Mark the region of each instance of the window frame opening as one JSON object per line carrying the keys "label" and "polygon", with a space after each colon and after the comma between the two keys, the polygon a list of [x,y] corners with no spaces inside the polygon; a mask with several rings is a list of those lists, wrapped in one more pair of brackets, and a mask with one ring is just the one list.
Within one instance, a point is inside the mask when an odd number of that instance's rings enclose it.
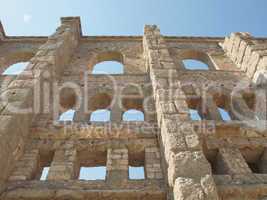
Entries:
{"label": "window frame opening", "polygon": [[46,181],[48,179],[48,175],[50,170],[50,166],[46,166],[42,168],[41,176],[40,177],[40,181]]}
{"label": "window frame opening", "polygon": [[39,153],[39,158],[38,167],[35,174],[34,179],[42,181],[47,181],[53,160],[55,152],[53,151],[43,151]]}
{"label": "window frame opening", "polygon": [[[209,54],[208,56],[207,52],[194,49],[185,49],[187,50],[179,51],[178,56],[179,59],[185,70],[192,70],[186,68],[186,64],[184,64],[183,60],[193,60],[199,62],[204,63],[206,69],[201,71],[213,70],[217,68],[215,67],[214,63],[211,60]],[[200,70],[202,69],[191,69],[194,70]]]}
{"label": "window frame opening", "polygon": [[[111,110],[107,109],[98,109],[90,113],[90,115],[89,122],[92,123],[106,123],[111,122]],[[104,119],[102,120],[95,120],[98,119],[100,116],[101,119],[101,117]],[[106,113],[102,116],[101,116],[100,112],[101,114],[101,112]],[[96,119],[94,119],[95,117]]]}
{"label": "window frame opening", "polygon": [[[84,181],[105,181],[107,177],[107,151],[97,151],[95,152],[84,149],[84,150],[78,152],[78,166],[76,174],[77,180]],[[85,178],[81,177],[81,173],[88,173],[88,178]],[[92,175],[94,173],[98,173],[96,172],[101,173],[95,178],[93,178]],[[85,174],[83,174],[84,177]]]}
{"label": "window frame opening", "polygon": [[198,110],[196,109],[189,108],[189,112],[190,118],[192,121],[201,121],[202,119],[202,118]]}
{"label": "window frame opening", "polygon": [[75,113],[76,111],[72,109],[70,109],[60,114],[58,120],[60,122],[72,122],[74,119]]}
{"label": "window frame opening", "polygon": [[143,166],[133,166],[129,165],[129,171],[128,169],[129,173],[128,171],[129,175],[129,179],[132,180],[145,180],[145,167]]}
{"label": "window frame opening", "polygon": [[227,122],[232,121],[232,118],[230,114],[227,110],[223,108],[218,106],[217,108],[221,118],[224,122]]}
{"label": "window frame opening", "polygon": [[2,73],[2,75],[7,76],[15,76],[19,75],[24,71],[25,71],[26,68],[27,70],[27,66],[31,63],[28,61],[24,62],[17,62],[13,64],[8,66]]}
{"label": "window frame opening", "polygon": [[[102,180],[106,180],[107,172],[106,166],[100,166],[90,167],[84,166],[80,166],[79,174],[78,179],[78,180],[85,181],[93,181]],[[99,175],[94,178],[92,176],[92,174],[96,175],[97,174]],[[89,177],[84,177],[87,175]]]}
{"label": "window frame opening", "polygon": [[[94,65],[92,72],[92,75],[120,75],[124,74],[124,68],[123,64],[117,61],[103,61]],[[106,70],[108,71],[105,71]]]}
{"label": "window frame opening", "polygon": [[[146,180],[147,176],[146,178],[145,163],[145,150],[140,150],[142,151],[134,152],[129,152],[128,155],[128,179],[131,180]],[[141,177],[139,177],[140,175],[134,174],[138,172],[139,173],[141,172]]]}
{"label": "window frame opening", "polygon": [[144,122],[145,120],[145,116],[143,112],[139,110],[135,109],[130,109],[128,110],[124,112],[123,111],[122,117],[122,121],[125,122]]}
{"label": "window frame opening", "polygon": [[210,70],[210,68],[208,64],[200,60],[191,58],[187,58],[189,59],[183,59],[182,61],[183,65],[186,70],[193,70],[191,71],[197,70],[201,70],[206,71]]}
{"label": "window frame opening", "polygon": [[[92,74],[95,75],[103,75],[107,74],[112,75],[117,75],[124,74],[125,70],[124,63],[124,58],[123,54],[117,51],[109,51],[107,52],[102,52],[97,55],[94,63],[92,67]],[[119,64],[119,69],[120,67],[119,73],[116,72],[112,73],[105,73],[107,72],[99,73],[101,72],[97,73],[93,71],[95,71],[95,68],[97,68],[103,64],[105,65],[107,63],[104,62],[114,62],[113,64]],[[113,63],[109,63],[111,64]],[[105,67],[107,66],[103,66]],[[96,71],[98,71],[97,69]]]}

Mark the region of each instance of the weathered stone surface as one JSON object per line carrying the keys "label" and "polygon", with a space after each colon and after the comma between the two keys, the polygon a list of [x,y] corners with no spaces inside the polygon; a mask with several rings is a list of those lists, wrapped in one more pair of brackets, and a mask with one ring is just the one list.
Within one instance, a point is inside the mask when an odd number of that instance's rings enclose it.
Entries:
{"label": "weathered stone surface", "polygon": [[[145,26],[144,36],[83,36],[79,17],[61,18],[61,24],[50,37],[7,37],[0,22],[0,73],[13,63],[29,61],[24,71],[17,76],[4,75],[0,77],[1,92],[0,97],[0,199],[6,200],[87,199],[127,199],[131,200],[142,199],[164,200],[168,199],[183,200],[197,199],[214,200],[254,200],[263,199],[267,197],[266,164],[266,150],[267,146],[266,127],[266,94],[267,40],[263,38],[255,38],[247,33],[232,33],[223,43],[223,38],[181,37],[162,36],[157,25]],[[94,66],[102,61],[116,61],[123,64],[123,74],[93,74]],[[81,167],[106,167],[105,180],[79,180]],[[93,112],[100,109],[106,109],[111,112],[110,123],[92,121]],[[201,61],[208,65],[209,70],[186,70],[185,59],[193,59]],[[144,122],[123,121],[125,112],[134,109],[144,113]],[[144,180],[134,180],[129,177],[129,166],[144,168]],[[75,110],[74,121],[59,121],[59,115],[70,109]],[[231,121],[224,121],[217,108],[223,108],[231,117]],[[44,166],[49,168],[46,180],[39,180]],[[195,120],[191,111],[197,111],[202,120]]]}
{"label": "weathered stone surface", "polygon": [[197,180],[201,179],[199,178],[210,174],[211,174],[211,169],[209,164],[205,158],[202,152],[198,151],[194,152],[186,151],[182,152],[180,152],[171,156],[169,163],[168,173],[169,185],[173,185],[177,177],[185,177],[194,178]]}
{"label": "weathered stone surface", "polygon": [[177,200],[202,200],[206,199],[205,196],[204,191],[203,191],[201,186],[199,183],[195,183],[194,180],[195,179],[185,178],[177,178],[175,182],[174,189],[174,199]]}

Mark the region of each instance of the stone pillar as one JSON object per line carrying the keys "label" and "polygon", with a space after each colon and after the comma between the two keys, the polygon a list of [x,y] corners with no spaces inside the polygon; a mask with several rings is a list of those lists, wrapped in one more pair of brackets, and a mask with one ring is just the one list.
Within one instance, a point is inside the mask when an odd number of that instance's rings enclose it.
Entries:
{"label": "stone pillar", "polygon": [[217,105],[215,103],[212,98],[208,97],[207,98],[203,100],[206,102],[204,102],[207,114],[207,119],[218,121],[221,121],[222,119],[220,113],[219,113]]}
{"label": "stone pillar", "polygon": [[5,37],[5,32],[2,24],[0,20],[0,43],[2,39],[3,41]]}
{"label": "stone pillar", "polygon": [[[190,198],[196,192],[194,189],[197,185],[200,197],[204,197],[208,199],[216,200],[218,197],[215,184],[211,175],[211,168],[201,149],[201,143],[200,139],[189,122],[189,110],[186,105],[186,97],[181,87],[181,83],[174,78],[180,75],[176,70],[176,66],[169,53],[168,48],[163,38],[160,34],[160,30],[155,26],[145,26],[145,31],[143,41],[144,51],[144,55],[148,66],[153,89],[159,125],[161,129],[161,142],[163,146],[164,156],[165,161],[168,167],[167,171],[168,175],[168,181],[170,189],[173,189],[174,194],[169,194],[170,196],[174,196],[175,200],[190,199],[202,199],[200,198]],[[184,182],[189,184],[180,184]]]}
{"label": "stone pillar", "polygon": [[76,110],[73,118],[74,123],[75,122],[81,122],[88,123],[89,121],[89,114],[85,114],[85,112],[81,109],[77,111]]}
{"label": "stone pillar", "polygon": [[128,149],[124,148],[122,149],[108,149],[107,158],[107,180],[109,184],[114,185],[119,185],[124,183],[128,181]]}
{"label": "stone pillar", "polygon": [[261,157],[261,158],[259,162],[259,167],[260,173],[267,174],[267,149],[265,148],[262,156]]}
{"label": "stone pillar", "polygon": [[145,166],[146,178],[149,179],[163,179],[162,169],[161,167],[160,152],[159,148],[155,147],[148,147],[146,148],[145,149]]}
{"label": "stone pillar", "polygon": [[[6,172],[0,178],[0,191],[2,187],[1,183],[5,182],[16,162],[16,158],[13,154],[21,144],[21,151],[22,151],[29,132],[30,125],[35,114],[40,113],[40,108],[42,96],[42,92],[40,88],[44,79],[43,75],[47,72],[51,72],[50,77],[53,78],[58,79],[65,66],[69,61],[78,44],[81,33],[79,18],[62,18],[61,25],[53,35],[49,37],[47,42],[41,46],[34,57],[30,61],[30,63],[24,71],[24,72],[17,76],[15,80],[8,84],[7,88],[1,94],[1,107],[0,120],[1,124],[0,133],[0,157],[5,157],[9,162],[0,162],[0,170]],[[4,34],[2,26],[0,26],[0,40],[3,39]],[[17,113],[19,109],[21,113]],[[12,108],[16,108],[15,110],[10,109]],[[21,112],[22,108],[24,112]],[[55,115],[57,118],[57,113]]]}
{"label": "stone pillar", "polygon": [[26,151],[21,159],[17,162],[14,170],[9,178],[9,181],[15,181],[30,180],[35,178],[34,176],[36,175],[39,168],[39,150],[37,149],[33,149],[29,150],[26,150]]}
{"label": "stone pillar", "polygon": [[267,119],[267,98],[266,89],[262,88],[260,88],[256,90],[256,92],[255,113],[256,113],[259,120],[263,120],[266,121]]}
{"label": "stone pillar", "polygon": [[220,150],[219,148],[219,153],[217,156],[217,165],[218,171],[223,173],[226,174],[234,175],[241,174],[251,174],[252,172],[246,162],[241,153],[238,149],[230,148],[221,148]]}
{"label": "stone pillar", "polygon": [[115,102],[111,109],[111,122],[121,122],[123,120],[122,117],[123,112],[122,109],[119,104],[118,101],[115,101]]}
{"label": "stone pillar", "polygon": [[48,180],[70,180],[76,178],[76,177],[78,173],[78,169],[77,154],[76,149],[75,149],[73,144],[67,144],[65,149],[60,149],[56,150],[49,172],[48,176]]}

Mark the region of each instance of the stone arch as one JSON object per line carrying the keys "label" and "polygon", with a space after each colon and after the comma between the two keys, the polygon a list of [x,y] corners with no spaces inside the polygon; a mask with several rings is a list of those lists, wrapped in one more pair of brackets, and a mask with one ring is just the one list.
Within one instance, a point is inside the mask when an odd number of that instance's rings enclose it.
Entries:
{"label": "stone arch", "polygon": [[11,65],[7,68],[5,70],[2,74],[5,75],[18,75],[24,71],[27,67],[29,64],[29,62],[19,62]]}
{"label": "stone arch", "polygon": [[6,70],[13,65],[17,63],[28,62],[29,62],[31,58],[35,55],[35,52],[30,50],[20,50],[16,52],[10,52],[2,58],[4,58],[4,60],[2,61],[0,61],[1,69],[0,67],[0,72],[1,74]]}
{"label": "stone arch", "polygon": [[93,96],[89,99],[88,107],[89,111],[93,111],[99,109],[110,109],[112,102],[112,98],[113,98],[111,94],[105,92],[102,92],[98,93]]}
{"label": "stone arch", "polygon": [[[92,69],[92,73],[95,74],[123,74],[124,72],[124,57],[121,52],[115,51],[107,51],[109,52],[105,52],[99,53],[96,55],[91,67]],[[106,68],[108,67],[103,65],[105,64],[109,64],[113,66],[113,67],[115,66],[114,70],[116,71],[114,72],[110,72],[110,69]],[[104,67],[106,69],[101,69]],[[103,71],[102,73],[98,71]]]}
{"label": "stone arch", "polygon": [[143,101],[144,103],[144,96],[142,88],[141,89],[139,85],[130,85],[127,87],[123,88],[122,92],[122,96],[120,100],[121,100],[121,105],[123,109],[123,111],[126,111],[132,109],[138,110],[144,112]]}
{"label": "stone arch", "polygon": [[178,54],[178,56],[181,61],[185,69],[186,67],[183,63],[183,61],[188,60],[190,60],[197,61],[206,65],[207,65],[208,68],[206,69],[210,70],[215,69],[215,68],[208,54],[204,52],[197,50],[193,50],[194,49],[190,50],[186,50],[182,51]]}
{"label": "stone arch", "polygon": [[117,51],[110,51],[106,52],[103,52],[98,54],[96,58],[96,63],[97,63],[105,61],[116,61],[122,63],[123,63],[123,57],[122,53],[121,53]]}

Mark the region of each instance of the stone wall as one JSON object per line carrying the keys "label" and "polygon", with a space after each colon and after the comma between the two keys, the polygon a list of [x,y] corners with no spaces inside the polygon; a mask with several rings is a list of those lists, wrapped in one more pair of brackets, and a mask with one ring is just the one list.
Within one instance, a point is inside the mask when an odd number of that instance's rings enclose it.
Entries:
{"label": "stone wall", "polygon": [[3,173],[1,173],[0,181],[1,191],[4,186],[2,183],[6,181],[12,170],[17,159],[19,158],[23,151],[28,138],[29,127],[34,116],[34,111],[28,112],[25,114],[19,114],[10,112],[10,108],[15,106],[18,109],[32,108],[34,95],[33,94],[33,90],[35,85],[42,83],[42,76],[46,69],[47,70],[52,71],[54,75],[58,76],[59,69],[64,67],[64,65],[68,62],[68,58],[78,44],[78,40],[80,36],[79,23],[77,19],[62,18],[62,24],[55,34],[52,35],[45,44],[39,47],[39,49],[28,65],[26,70],[8,85],[7,89],[1,93],[2,105],[0,120],[2,121],[0,140],[1,158],[6,157],[6,162],[1,162],[0,168]]}
{"label": "stone wall", "polygon": [[[267,149],[266,124],[265,75],[266,39],[253,37],[247,33],[233,33],[230,37],[222,38],[198,37],[178,37],[162,36],[158,27],[146,25],[143,36],[83,36],[79,17],[61,18],[61,24],[53,35],[46,37],[11,37],[6,36],[0,23],[0,73],[10,65],[22,61],[30,61],[26,69],[17,76],[1,76],[0,127],[0,200],[81,199],[120,199],[187,200],[195,199],[204,200],[222,199],[227,200],[240,199],[257,200],[267,198],[266,176]],[[115,75],[91,74],[94,66],[103,61],[117,61],[124,65],[124,73]],[[98,167],[106,167],[106,180],[79,180],[80,167]],[[95,122],[89,121],[92,111],[105,108],[111,111],[111,120],[107,122]],[[146,120],[139,122],[122,120],[123,112],[130,109],[136,109],[144,113]],[[195,59],[208,65],[209,70],[186,70],[183,59]],[[129,167],[144,167],[144,179],[134,180],[129,177]],[[59,115],[69,109],[75,109],[74,121],[59,122]],[[217,108],[223,108],[231,116],[231,121],[225,121]],[[189,116],[192,109],[199,113],[201,120],[196,122]],[[49,167],[47,180],[39,180],[44,167]],[[14,107],[29,112],[12,113]]]}
{"label": "stone wall", "polygon": [[266,80],[266,70],[267,62],[266,64],[267,56],[267,47],[266,42],[258,40],[259,39],[255,38],[248,33],[239,32],[237,33],[233,33],[228,37],[226,37],[224,42],[223,47],[227,54],[232,60],[236,65],[239,68],[246,73],[248,77],[252,78],[254,83],[259,84],[265,84]]}
{"label": "stone wall", "polygon": [[[201,149],[200,141],[197,134],[193,131],[191,127],[186,127],[187,131],[183,131],[181,127],[184,125],[181,122],[188,117],[188,109],[185,100],[185,96],[177,81],[169,82],[170,77],[162,75],[161,71],[169,71],[172,75],[179,72],[174,71],[175,65],[168,52],[168,48],[159,30],[156,26],[146,26],[145,29],[143,44],[144,42],[145,55],[149,68],[154,94],[156,107],[158,115],[158,122],[161,129],[161,142],[165,151],[163,153],[167,168],[166,171],[168,184],[172,191],[171,191],[169,195],[178,200],[183,199],[218,199],[215,184],[213,180],[210,167]],[[176,95],[174,96],[167,95],[169,90],[174,90]],[[163,85],[160,83],[164,80],[167,84]]]}

